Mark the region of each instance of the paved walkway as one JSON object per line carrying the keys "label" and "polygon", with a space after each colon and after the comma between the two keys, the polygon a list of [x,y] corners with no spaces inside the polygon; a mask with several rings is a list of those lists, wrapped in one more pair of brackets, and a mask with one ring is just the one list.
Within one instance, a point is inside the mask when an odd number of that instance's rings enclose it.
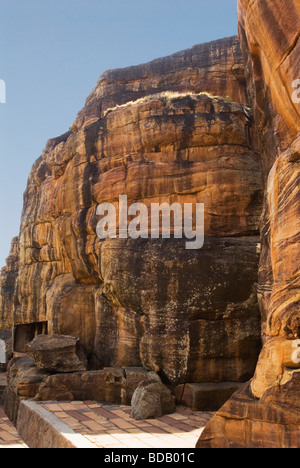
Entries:
{"label": "paved walkway", "polygon": [[[178,407],[176,413],[156,419],[144,421],[136,421],[130,418],[131,407],[127,406],[118,406],[90,401],[82,402],[40,402],[44,408],[68,425],[71,429],[85,438],[97,448],[107,448],[111,449],[126,448],[194,448],[201,433],[214,414],[210,412],[195,412],[183,407]],[[28,448],[22,440],[0,406],[0,448]]]}
{"label": "paved walkway", "polygon": [[178,407],[176,413],[156,419],[144,421],[135,421],[130,418],[130,406],[120,406],[97,403],[91,401],[81,402],[62,402],[45,402],[41,405],[61,420],[77,433],[83,436],[98,448],[189,448],[194,448],[205,426],[215,414],[208,412],[194,412],[189,409]]}
{"label": "paved walkway", "polygon": [[26,444],[21,440],[15,428],[6,416],[2,408],[0,408],[0,448],[27,448]]}

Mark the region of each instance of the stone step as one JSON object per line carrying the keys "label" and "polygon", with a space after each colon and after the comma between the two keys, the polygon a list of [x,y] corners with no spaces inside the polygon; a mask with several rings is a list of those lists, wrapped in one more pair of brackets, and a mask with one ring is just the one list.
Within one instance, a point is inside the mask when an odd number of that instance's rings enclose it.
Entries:
{"label": "stone step", "polygon": [[176,398],[177,404],[186,406],[194,410],[201,411],[218,411],[243,384],[236,382],[224,382],[220,383],[200,383],[196,384],[190,383],[179,385],[176,389]]}

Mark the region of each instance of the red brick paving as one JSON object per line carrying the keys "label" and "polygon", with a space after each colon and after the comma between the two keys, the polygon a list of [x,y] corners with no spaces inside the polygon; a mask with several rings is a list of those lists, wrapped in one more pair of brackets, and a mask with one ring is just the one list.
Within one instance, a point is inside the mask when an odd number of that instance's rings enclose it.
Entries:
{"label": "red brick paving", "polygon": [[214,414],[209,412],[195,412],[183,407],[178,407],[176,413],[156,419],[144,421],[136,421],[130,418],[131,409],[127,406],[120,406],[98,403],[89,401],[77,402],[47,402],[41,403],[44,408],[51,412],[66,423],[72,429],[86,438],[98,448],[194,448],[201,433]]}

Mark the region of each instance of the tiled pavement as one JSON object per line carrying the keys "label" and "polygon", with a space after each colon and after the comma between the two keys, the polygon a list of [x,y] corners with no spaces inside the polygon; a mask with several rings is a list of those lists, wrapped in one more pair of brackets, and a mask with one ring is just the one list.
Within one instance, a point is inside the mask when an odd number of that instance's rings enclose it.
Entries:
{"label": "tiled pavement", "polygon": [[6,416],[2,408],[0,408],[0,448],[27,448],[26,444],[21,440],[15,428]]}
{"label": "tiled pavement", "polygon": [[207,412],[195,412],[182,407],[178,407],[176,413],[156,419],[144,421],[135,421],[130,418],[130,406],[119,406],[97,403],[91,401],[81,402],[65,402],[61,403],[47,402],[42,403],[43,407],[60,419],[72,429],[83,436],[98,448],[194,448],[201,433],[214,414]]}
{"label": "tiled pavement", "polygon": [[[156,419],[144,421],[135,421],[130,418],[130,406],[118,406],[93,402],[77,402],[47,402],[41,403],[43,407],[61,420],[77,433],[82,435],[97,448],[148,448],[194,448],[197,441],[205,426],[215,414],[208,412],[194,412],[189,409],[178,407],[176,413]],[[4,412],[0,407],[0,448],[27,448],[26,444],[21,440],[15,428],[6,416]]]}

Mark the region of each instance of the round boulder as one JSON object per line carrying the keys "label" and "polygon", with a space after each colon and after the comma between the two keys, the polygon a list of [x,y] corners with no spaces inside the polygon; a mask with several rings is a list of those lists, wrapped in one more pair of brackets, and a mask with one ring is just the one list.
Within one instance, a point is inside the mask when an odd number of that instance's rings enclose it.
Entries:
{"label": "round boulder", "polygon": [[164,415],[174,413],[176,409],[175,398],[166,386],[156,380],[142,381],[133,394],[131,405],[132,406],[131,417],[136,420],[154,419]]}

